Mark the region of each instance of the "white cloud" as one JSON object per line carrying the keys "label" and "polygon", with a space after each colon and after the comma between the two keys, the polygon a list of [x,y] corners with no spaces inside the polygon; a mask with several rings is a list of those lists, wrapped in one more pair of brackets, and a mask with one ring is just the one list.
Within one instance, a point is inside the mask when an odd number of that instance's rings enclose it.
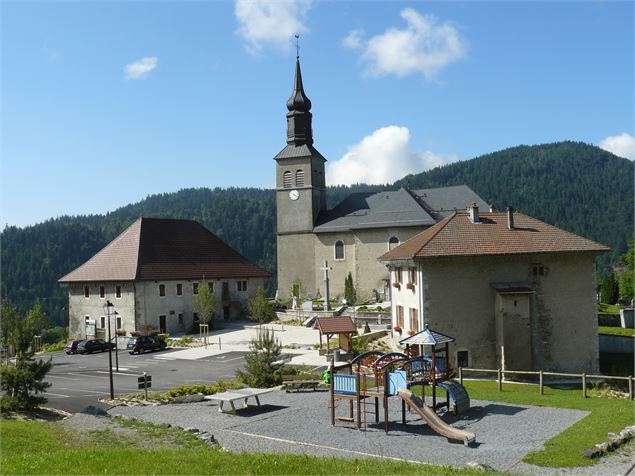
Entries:
{"label": "white cloud", "polygon": [[363,31],[359,30],[352,30],[347,37],[344,38],[342,42],[343,46],[352,49],[358,49],[362,47],[362,43]]}
{"label": "white cloud", "polygon": [[622,157],[632,160],[635,160],[635,137],[627,133],[623,133],[615,136],[610,136],[601,141],[599,147],[616,155]]}
{"label": "white cloud", "polygon": [[246,41],[245,46],[250,53],[258,54],[265,44],[271,44],[286,51],[293,44],[290,40],[296,34],[307,31],[304,20],[311,5],[311,0],[235,0],[235,14],[240,24],[238,32]]}
{"label": "white cloud", "polygon": [[348,185],[357,183],[378,184],[391,183],[410,173],[418,173],[434,167],[459,160],[459,156],[438,154],[430,151],[415,151],[410,144],[410,133],[407,127],[387,126],[374,131],[371,135],[364,137],[361,142],[350,147],[346,154],[339,160],[329,163],[327,170],[328,185]]}
{"label": "white cloud", "polygon": [[401,17],[406,21],[406,25],[403,29],[389,28],[382,34],[373,37],[364,43],[359,32],[352,31],[344,41],[344,46],[357,48],[364,47],[360,58],[367,63],[366,74],[375,77],[393,74],[399,77],[418,72],[428,79],[434,78],[437,73],[451,63],[464,58],[467,54],[467,44],[455,26],[447,22],[439,23],[433,15],[422,15],[413,9],[407,8],[401,11]]}
{"label": "white cloud", "polygon": [[141,59],[132,63],[125,65],[125,71],[126,79],[144,79],[157,67],[158,61],[158,57],[145,57]]}

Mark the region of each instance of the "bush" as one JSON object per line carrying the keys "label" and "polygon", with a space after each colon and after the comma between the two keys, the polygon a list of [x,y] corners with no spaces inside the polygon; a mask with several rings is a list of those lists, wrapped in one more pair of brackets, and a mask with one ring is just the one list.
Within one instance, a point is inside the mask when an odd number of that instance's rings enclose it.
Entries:
{"label": "bush", "polygon": [[67,337],[67,329],[61,326],[58,326],[43,330],[41,334],[42,344],[52,344],[57,343]]}
{"label": "bush", "polygon": [[62,339],[57,342],[49,344],[43,344],[42,347],[42,351],[46,353],[52,352],[56,352],[64,350],[64,347],[66,343],[66,339]]}
{"label": "bush", "polygon": [[224,381],[219,379],[217,382],[210,386],[202,384],[195,384],[191,385],[183,384],[177,387],[172,388],[165,393],[165,396],[170,399],[186,395],[192,395],[199,394],[210,395],[223,392],[232,389],[244,388],[242,384],[233,380]]}
{"label": "bush", "polygon": [[251,352],[245,356],[245,370],[236,372],[237,379],[251,387],[262,388],[273,387],[282,383],[283,364],[280,362],[282,346],[274,334],[269,329],[265,329],[259,332],[258,338],[252,339],[249,346]]}

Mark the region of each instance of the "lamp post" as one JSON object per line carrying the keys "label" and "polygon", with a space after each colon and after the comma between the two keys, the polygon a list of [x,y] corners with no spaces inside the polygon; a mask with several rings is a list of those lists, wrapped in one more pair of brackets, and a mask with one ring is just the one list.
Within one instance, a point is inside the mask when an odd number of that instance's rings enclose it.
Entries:
{"label": "lamp post", "polygon": [[108,336],[109,368],[110,395],[111,400],[114,399],[114,387],[113,383],[112,360],[111,334],[110,315],[110,309],[115,306],[109,301],[106,301],[106,304],[103,306],[107,308],[108,330]]}
{"label": "lamp post", "polygon": [[[117,331],[115,331],[115,353],[116,369],[117,373],[119,372],[118,357],[118,338]],[[115,319],[117,319],[118,313],[115,309],[114,314]],[[115,325],[116,323],[118,321],[115,321]]]}

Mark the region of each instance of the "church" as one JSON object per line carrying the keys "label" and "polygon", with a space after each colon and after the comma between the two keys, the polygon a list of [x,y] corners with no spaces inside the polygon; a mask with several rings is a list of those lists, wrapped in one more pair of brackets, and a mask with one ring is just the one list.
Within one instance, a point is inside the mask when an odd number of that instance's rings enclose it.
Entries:
{"label": "church", "polygon": [[378,257],[459,210],[464,210],[473,202],[483,209],[489,208],[487,203],[466,185],[422,190],[403,189],[374,193],[353,193],[330,210],[326,206],[325,159],[314,146],[312,123],[311,102],[304,90],[299,58],[296,58],[294,87],[287,104],[287,146],[274,157],[276,164],[277,250],[278,294],[280,298],[325,296],[323,263],[328,262],[331,297],[343,296],[345,279],[350,272],[360,300],[366,300],[374,294],[387,299],[389,292],[389,277],[385,264],[378,261]]}

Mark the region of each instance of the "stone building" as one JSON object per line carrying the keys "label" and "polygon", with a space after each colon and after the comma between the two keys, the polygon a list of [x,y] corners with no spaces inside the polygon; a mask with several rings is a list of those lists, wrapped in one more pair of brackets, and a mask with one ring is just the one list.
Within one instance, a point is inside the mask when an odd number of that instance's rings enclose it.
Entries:
{"label": "stone building", "polygon": [[386,268],[375,259],[385,252],[441,220],[457,209],[464,210],[473,201],[483,208],[488,205],[468,186],[461,186],[422,190],[400,190],[377,193],[353,193],[331,210],[326,207],[325,159],[313,145],[311,102],[304,92],[299,58],[296,62],[294,89],[287,103],[287,145],[276,157],[277,252],[279,297],[288,298],[294,288],[302,287],[302,294],[315,296],[319,294],[324,295],[322,266],[326,260],[329,264],[331,297],[343,294],[345,277],[350,273],[361,298],[368,298],[374,289],[383,295],[387,282]]}
{"label": "stone building", "polygon": [[219,323],[242,316],[247,299],[253,298],[259,286],[263,288],[270,274],[249,261],[197,222],[188,220],[140,218],[88,261],[59,280],[61,284],[68,287],[69,305],[70,336],[76,338],[102,334],[107,326],[107,312],[104,306],[108,300],[114,305],[111,309],[111,330],[120,329],[128,333],[135,331],[143,333],[154,330],[172,333],[190,331],[198,318],[193,308],[193,301],[200,286],[208,286],[214,293],[217,303],[216,319]]}
{"label": "stone building", "polygon": [[454,366],[515,370],[556,370],[574,372],[598,372],[598,335],[595,298],[596,284],[595,258],[598,253],[609,251],[607,247],[514,211],[481,213],[475,204],[468,212],[457,212],[378,258],[390,269],[392,298],[392,325],[401,327],[404,338],[408,332],[422,330],[424,325],[457,338],[450,348]]}

